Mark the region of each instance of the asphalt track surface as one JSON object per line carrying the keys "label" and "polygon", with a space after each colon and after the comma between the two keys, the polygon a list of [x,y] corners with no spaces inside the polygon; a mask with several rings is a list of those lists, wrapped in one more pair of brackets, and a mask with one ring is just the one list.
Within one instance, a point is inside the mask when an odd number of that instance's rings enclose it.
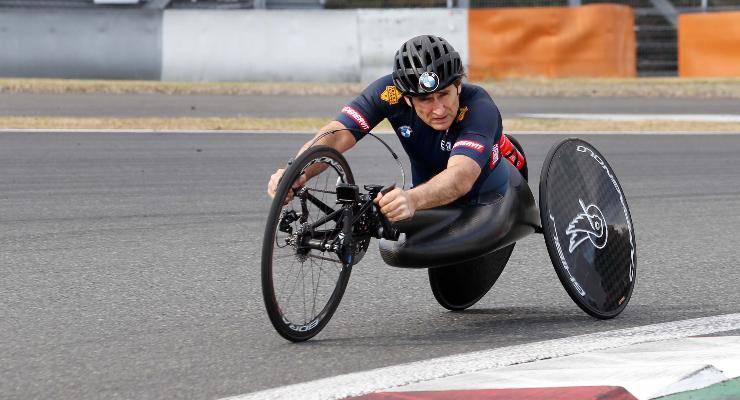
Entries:
{"label": "asphalt track surface", "polygon": [[[218,398],[350,372],[460,353],[681,319],[740,312],[737,226],[740,222],[740,135],[581,135],[605,154],[625,189],[637,233],[637,287],[623,315],[609,322],[592,319],[575,306],[562,288],[552,268],[541,237],[533,235],[518,243],[509,265],[491,292],[469,311],[454,314],[437,305],[428,286],[426,271],[394,269],[381,263],[374,240],[367,256],[354,270],[346,294],[336,315],[322,333],[303,345],[286,342],[274,332],[263,310],[259,277],[261,239],[269,202],[264,190],[269,174],[286,160],[309,136],[292,134],[181,134],[0,133],[0,333],[0,398]],[[386,183],[399,180],[394,164],[379,144],[364,139],[348,156],[359,183]],[[533,190],[537,192],[537,173],[548,149],[561,135],[519,135],[529,157]],[[393,136],[383,136],[399,151],[401,147]]]}
{"label": "asphalt track surface", "polygon": [[[0,116],[60,116],[83,117],[230,117],[243,116],[269,118],[305,118],[327,116],[333,116],[354,96],[304,96],[266,95],[253,96],[217,95],[116,94],[68,94],[0,93]],[[657,98],[618,98],[494,97],[504,117],[513,117],[518,114],[537,113],[682,114],[738,114],[738,101],[733,99]]]}

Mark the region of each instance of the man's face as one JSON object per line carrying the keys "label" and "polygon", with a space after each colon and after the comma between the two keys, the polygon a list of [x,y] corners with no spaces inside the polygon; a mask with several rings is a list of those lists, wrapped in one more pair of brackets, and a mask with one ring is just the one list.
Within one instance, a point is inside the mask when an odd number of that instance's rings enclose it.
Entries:
{"label": "man's face", "polygon": [[424,96],[412,97],[406,100],[412,102],[417,114],[426,124],[435,129],[441,131],[447,130],[451,125],[457,115],[459,107],[459,87],[453,84],[440,91]]}

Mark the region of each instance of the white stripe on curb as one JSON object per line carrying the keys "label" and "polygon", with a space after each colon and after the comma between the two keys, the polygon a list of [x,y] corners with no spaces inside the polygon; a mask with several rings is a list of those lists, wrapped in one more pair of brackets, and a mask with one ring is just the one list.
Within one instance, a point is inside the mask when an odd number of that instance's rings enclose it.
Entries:
{"label": "white stripe on curb", "polygon": [[740,329],[740,313],[723,315],[657,324],[532,343],[433,359],[349,374],[231,397],[227,400],[278,399],[294,398],[309,399],[339,399],[368,393],[417,382],[539,360],[643,343],[674,339]]}

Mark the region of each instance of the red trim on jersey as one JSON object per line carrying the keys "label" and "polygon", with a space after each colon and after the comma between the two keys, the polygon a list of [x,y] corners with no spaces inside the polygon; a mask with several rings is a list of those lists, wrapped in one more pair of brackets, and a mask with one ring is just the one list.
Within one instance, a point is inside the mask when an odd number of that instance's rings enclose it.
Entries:
{"label": "red trim on jersey", "polygon": [[499,144],[495,144],[492,149],[491,154],[489,161],[489,166],[491,170],[493,170],[499,162],[500,158]]}
{"label": "red trim on jersey", "polygon": [[352,119],[359,125],[362,130],[366,131],[370,130],[370,126],[363,115],[361,114],[353,108],[349,106],[346,106],[341,109],[342,113],[348,116]]}
{"label": "red trim on jersey", "polygon": [[478,142],[471,140],[459,140],[461,141],[457,141],[453,146],[453,149],[459,147],[466,147],[474,150],[480,153],[483,153],[485,146],[482,144]]}

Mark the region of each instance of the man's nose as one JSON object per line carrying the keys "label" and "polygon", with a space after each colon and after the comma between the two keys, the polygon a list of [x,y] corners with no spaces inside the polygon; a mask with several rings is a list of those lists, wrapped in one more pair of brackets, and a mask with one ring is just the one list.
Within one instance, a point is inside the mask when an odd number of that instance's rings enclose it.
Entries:
{"label": "man's nose", "polygon": [[433,99],[432,108],[432,112],[436,115],[444,115],[445,113],[445,109],[444,105],[441,101],[437,99]]}

